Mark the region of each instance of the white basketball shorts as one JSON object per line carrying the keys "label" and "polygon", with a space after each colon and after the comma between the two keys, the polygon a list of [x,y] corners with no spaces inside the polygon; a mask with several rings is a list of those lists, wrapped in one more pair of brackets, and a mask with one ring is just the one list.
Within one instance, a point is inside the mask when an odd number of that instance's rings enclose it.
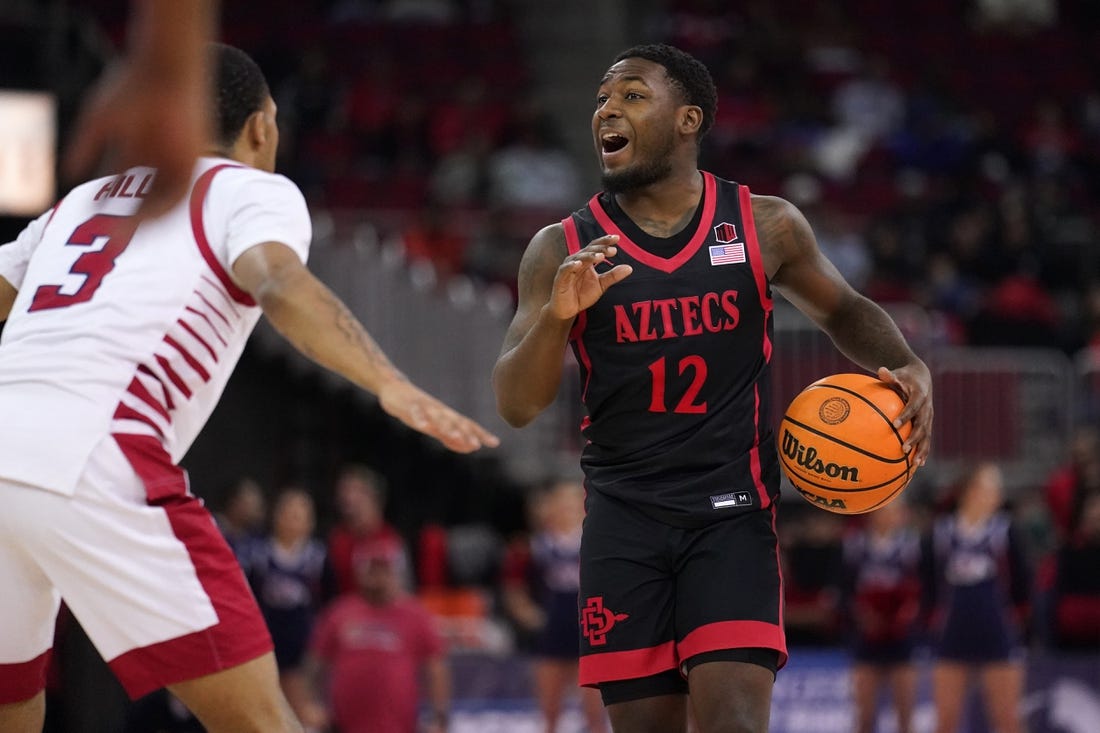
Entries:
{"label": "white basketball shorts", "polygon": [[121,434],[106,437],[94,452],[72,497],[0,479],[0,705],[27,699],[42,691],[60,600],[64,601],[130,695],[135,698],[162,687],[236,666],[272,650],[271,638],[238,563],[202,502],[188,492],[185,472],[173,464],[157,439],[148,436]]}

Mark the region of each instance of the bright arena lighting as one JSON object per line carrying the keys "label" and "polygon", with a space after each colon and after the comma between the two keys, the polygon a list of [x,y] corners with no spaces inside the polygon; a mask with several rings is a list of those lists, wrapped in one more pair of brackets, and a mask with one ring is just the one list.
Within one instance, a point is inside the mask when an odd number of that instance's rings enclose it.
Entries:
{"label": "bright arena lighting", "polygon": [[55,196],[55,166],[57,127],[56,116],[56,101],[53,94],[42,92],[0,90],[0,214],[19,216],[31,216],[39,214],[51,205]]}

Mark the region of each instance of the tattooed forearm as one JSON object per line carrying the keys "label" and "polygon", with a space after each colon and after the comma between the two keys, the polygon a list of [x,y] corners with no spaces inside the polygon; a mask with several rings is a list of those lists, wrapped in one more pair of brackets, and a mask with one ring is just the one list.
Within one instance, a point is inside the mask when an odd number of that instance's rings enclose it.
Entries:
{"label": "tattooed forearm", "polygon": [[270,321],[300,352],[318,364],[343,376],[364,389],[375,393],[384,382],[405,379],[342,301],[328,288],[302,267],[281,278],[277,278],[259,294],[258,300]]}
{"label": "tattooed forearm", "polygon": [[323,288],[322,300],[332,312],[337,330],[345,339],[347,346],[365,356],[369,363],[380,369],[394,369],[393,365],[378,345],[370,336],[344,303],[327,288]]}

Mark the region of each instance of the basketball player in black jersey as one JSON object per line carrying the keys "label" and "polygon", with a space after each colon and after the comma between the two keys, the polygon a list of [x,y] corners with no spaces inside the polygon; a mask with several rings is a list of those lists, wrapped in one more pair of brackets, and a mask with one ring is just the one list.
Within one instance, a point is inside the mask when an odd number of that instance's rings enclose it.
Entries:
{"label": "basketball player in black jersey", "polygon": [[915,423],[906,446],[919,466],[927,457],[932,419],[931,376],[884,310],[854,291],[822,254],[802,213],[783,199],[751,195],[747,188],[697,170],[699,141],[714,120],[716,91],[704,65],[677,49],[661,45],[634,47],[619,56],[600,82],[591,127],[606,190],[568,218],[534,235],[519,271],[519,305],[493,374],[499,412],[511,425],[524,426],[554,400],[562,376],[562,352],[570,344],[581,367],[581,389],[587,412],[583,461],[588,493],[581,554],[581,684],[599,687],[616,733],[675,733],[685,731],[688,695],[701,733],[767,731],[774,674],[786,659],[774,519],[780,472],[769,414],[773,287],[813,319],[851,360],[894,386],[908,401],[899,420]]}

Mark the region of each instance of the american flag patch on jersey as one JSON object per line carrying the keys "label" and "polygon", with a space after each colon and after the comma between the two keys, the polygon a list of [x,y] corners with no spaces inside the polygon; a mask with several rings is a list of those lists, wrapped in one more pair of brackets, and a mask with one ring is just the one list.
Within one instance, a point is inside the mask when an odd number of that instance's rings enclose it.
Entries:
{"label": "american flag patch on jersey", "polygon": [[746,262],[745,247],[744,243],[735,243],[731,244],[709,246],[709,251],[710,261],[711,265],[722,265]]}

